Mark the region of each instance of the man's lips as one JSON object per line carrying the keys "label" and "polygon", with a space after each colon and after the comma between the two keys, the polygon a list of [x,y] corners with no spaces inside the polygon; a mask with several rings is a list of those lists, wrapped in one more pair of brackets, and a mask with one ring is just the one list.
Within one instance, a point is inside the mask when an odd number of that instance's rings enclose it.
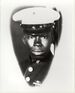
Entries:
{"label": "man's lips", "polygon": [[36,55],[39,55],[45,53],[43,51],[39,50],[33,50],[32,53]]}
{"label": "man's lips", "polygon": [[37,47],[37,46],[33,48],[32,47],[32,51],[42,51],[41,47]]}
{"label": "man's lips", "polygon": [[40,47],[35,46],[36,47],[34,47],[30,50],[33,52],[44,52],[44,50]]}
{"label": "man's lips", "polygon": [[34,52],[42,52],[44,51],[38,50],[31,50]]}

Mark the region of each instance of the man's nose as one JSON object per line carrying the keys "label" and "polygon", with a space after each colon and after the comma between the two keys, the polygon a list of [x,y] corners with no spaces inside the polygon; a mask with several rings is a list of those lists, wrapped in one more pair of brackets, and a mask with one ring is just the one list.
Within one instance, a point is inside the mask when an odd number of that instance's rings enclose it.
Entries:
{"label": "man's nose", "polygon": [[39,36],[36,36],[35,38],[34,45],[39,46],[41,46],[41,40]]}

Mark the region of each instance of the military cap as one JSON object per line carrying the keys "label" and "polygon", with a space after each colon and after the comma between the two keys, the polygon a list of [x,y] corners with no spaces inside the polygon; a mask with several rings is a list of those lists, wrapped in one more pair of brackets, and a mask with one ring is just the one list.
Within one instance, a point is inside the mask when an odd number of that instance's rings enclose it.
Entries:
{"label": "military cap", "polygon": [[24,32],[27,33],[34,33],[49,32],[52,28],[53,26],[54,28],[55,21],[59,20],[60,16],[59,12],[53,9],[50,9],[46,7],[32,7],[30,8],[31,7],[22,9],[19,11],[15,13],[14,13],[13,17],[12,17],[14,21],[18,22],[19,20],[21,22],[20,26],[22,27]]}

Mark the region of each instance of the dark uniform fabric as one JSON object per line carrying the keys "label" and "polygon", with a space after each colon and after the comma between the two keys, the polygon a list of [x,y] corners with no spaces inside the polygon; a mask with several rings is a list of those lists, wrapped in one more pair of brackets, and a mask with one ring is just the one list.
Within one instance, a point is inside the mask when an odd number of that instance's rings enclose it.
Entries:
{"label": "dark uniform fabric", "polygon": [[[27,81],[29,85],[34,86],[39,85],[36,83],[42,83],[45,78],[46,74],[47,74],[53,58],[53,54],[52,56],[51,52],[48,52],[48,53],[38,57],[34,55],[30,54],[32,55],[28,57],[30,58],[27,58],[23,63],[22,61],[20,65],[25,78],[27,78],[27,77],[31,80]],[[30,68],[32,68],[30,72],[28,69]],[[36,61],[40,60],[39,61],[39,62]]]}

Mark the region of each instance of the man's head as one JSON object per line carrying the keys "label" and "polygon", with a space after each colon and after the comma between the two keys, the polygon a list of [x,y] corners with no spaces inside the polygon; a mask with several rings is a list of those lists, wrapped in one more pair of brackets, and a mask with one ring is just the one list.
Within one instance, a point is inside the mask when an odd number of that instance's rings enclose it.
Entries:
{"label": "man's head", "polygon": [[29,46],[31,53],[35,54],[36,55],[40,55],[49,51],[50,46],[52,41],[52,34],[50,31],[49,33],[45,33],[35,34],[34,33],[30,34],[25,34],[23,40],[24,44],[27,44]]}
{"label": "man's head", "polygon": [[58,40],[60,36],[59,33],[61,32],[57,30],[60,30],[55,27],[58,26],[56,27],[60,26],[58,22],[58,21],[60,18],[60,13],[54,9],[49,9],[45,7],[30,7],[32,8],[28,8],[20,10],[19,12],[14,14],[13,19],[16,21],[20,21],[21,23],[20,25],[23,30],[24,34],[24,36],[22,40],[24,44],[28,45],[29,48],[31,53],[35,54],[36,55],[41,55],[49,51],[49,50],[53,53],[51,54],[55,54],[52,52],[54,52],[55,44],[58,43]]}

